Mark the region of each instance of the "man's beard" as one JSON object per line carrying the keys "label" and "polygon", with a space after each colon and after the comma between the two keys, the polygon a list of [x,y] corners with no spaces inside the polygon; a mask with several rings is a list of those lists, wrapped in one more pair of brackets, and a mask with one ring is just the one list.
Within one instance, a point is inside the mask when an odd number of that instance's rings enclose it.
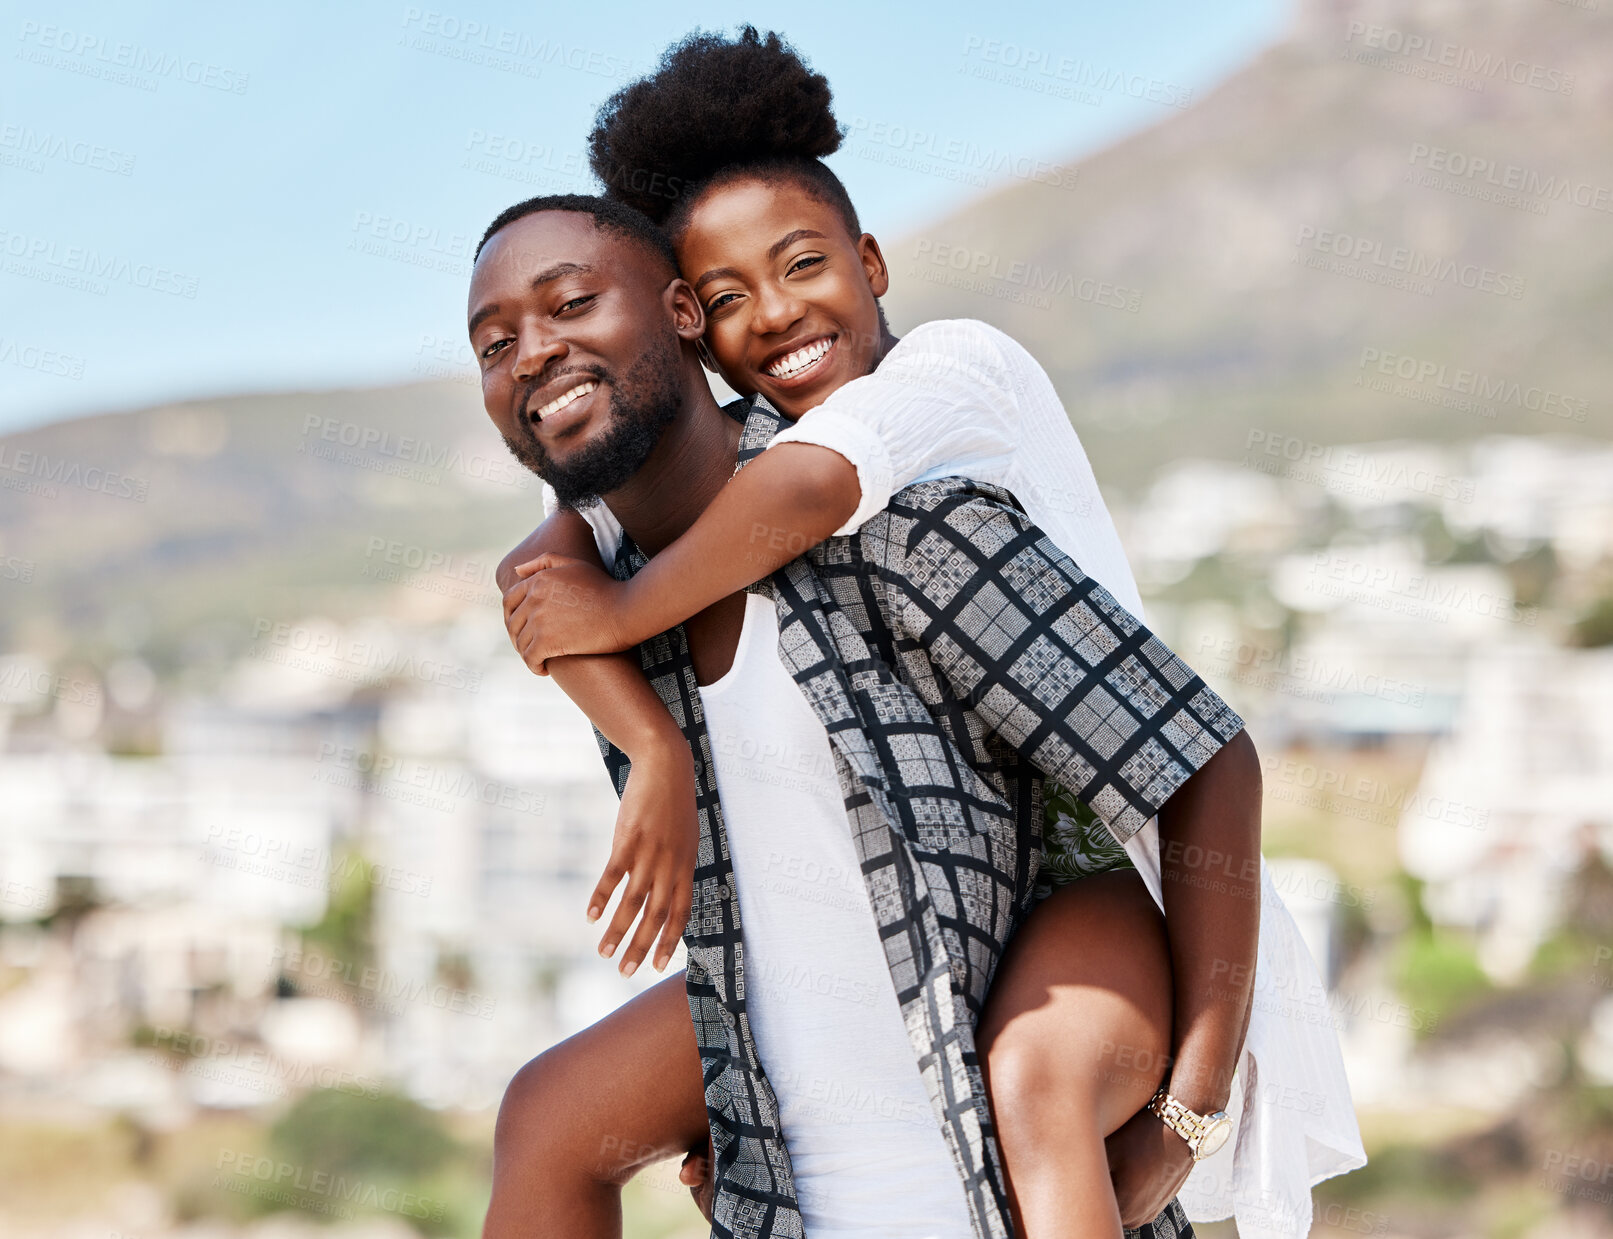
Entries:
{"label": "man's beard", "polygon": [[551,485],[561,505],[586,508],[626,483],[641,469],[682,406],[683,396],[679,379],[679,346],[675,333],[669,332],[658,344],[645,350],[617,383],[600,367],[585,367],[580,371],[610,385],[609,426],[591,443],[570,454],[562,461],[554,459],[539,441],[530,418],[524,412],[536,383],[530,384],[521,401],[523,412],[517,436],[504,435],[505,442],[518,461]]}

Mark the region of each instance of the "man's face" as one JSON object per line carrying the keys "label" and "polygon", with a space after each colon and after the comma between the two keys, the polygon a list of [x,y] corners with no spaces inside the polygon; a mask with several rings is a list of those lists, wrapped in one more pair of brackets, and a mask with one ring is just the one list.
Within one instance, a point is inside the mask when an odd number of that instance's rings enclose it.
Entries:
{"label": "man's face", "polygon": [[518,460],[551,483],[563,503],[576,503],[619,488],[642,466],[682,403],[681,342],[663,296],[670,279],[641,244],[596,224],[590,215],[572,211],[541,211],[513,221],[488,241],[473,270],[469,299],[469,338],[481,371],[484,407]]}

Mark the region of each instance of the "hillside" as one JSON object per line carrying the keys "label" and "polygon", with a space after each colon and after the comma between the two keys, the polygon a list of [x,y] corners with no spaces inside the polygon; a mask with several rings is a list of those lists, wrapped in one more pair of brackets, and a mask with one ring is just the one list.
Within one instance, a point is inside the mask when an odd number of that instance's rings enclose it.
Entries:
{"label": "hillside", "polygon": [[[1604,12],[1544,1],[1371,5],[1315,0],[1282,40],[1193,106],[1081,162],[1074,191],[1020,182],[887,247],[895,282],[886,302],[897,330],[934,316],[985,316],[1022,339],[1052,373],[1107,487],[1128,490],[1179,456],[1241,457],[1252,434],[1291,434],[1317,444],[1399,437],[1459,440],[1490,433],[1613,432],[1613,23]],[[240,642],[255,616],[362,613],[387,584],[391,557],[456,556],[447,571],[486,594],[491,561],[537,518],[538,494],[488,426],[474,384],[443,382],[386,389],[240,397],[81,419],[0,438],[0,645],[53,655],[147,643],[170,667],[203,668]],[[1465,85],[1419,77],[1443,60],[1458,66]],[[1403,50],[1420,38],[1434,60]]]}
{"label": "hillside", "polygon": [[[991,195],[890,248],[894,286],[887,302],[897,327],[935,316],[987,316],[1021,340],[1049,367],[1103,479],[1133,482],[1157,466],[1160,451],[1239,458],[1252,428],[1292,433],[1322,443],[1405,436],[1456,440],[1492,431],[1613,433],[1613,356],[1613,29],[1607,14],[1550,2],[1354,4],[1310,4],[1289,35],[1192,107],[1081,162],[1073,192],[1025,182]],[[1408,394],[1378,393],[1358,383],[1398,368],[1431,375]],[[1490,416],[1431,403],[1445,394],[1459,401],[1465,387],[1491,390]],[[1449,63],[1464,85],[1419,78]],[[1413,290],[1369,282],[1422,273]],[[1303,264],[1352,259],[1346,274]]]}
{"label": "hillside", "polygon": [[542,514],[536,480],[516,465],[484,414],[476,387],[458,381],[395,388],[248,396],[79,419],[0,438],[0,565],[8,563],[0,646],[60,654],[70,632],[92,650],[144,643],[146,632],[156,634],[154,653],[172,666],[202,667],[238,644],[255,617],[297,615],[316,608],[338,616],[363,613],[399,574],[426,563],[457,594],[492,597],[493,549],[510,547]]}

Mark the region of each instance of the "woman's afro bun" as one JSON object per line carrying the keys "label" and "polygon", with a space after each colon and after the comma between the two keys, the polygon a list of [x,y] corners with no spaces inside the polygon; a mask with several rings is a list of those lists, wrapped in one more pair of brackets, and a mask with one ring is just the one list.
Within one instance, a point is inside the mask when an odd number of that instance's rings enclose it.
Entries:
{"label": "woman's afro bun", "polygon": [[698,191],[726,172],[743,170],[807,172],[808,186],[848,213],[851,205],[836,177],[817,161],[839,149],[844,134],[833,117],[831,89],[776,32],[762,34],[746,25],[734,39],[697,31],[666,50],[655,72],[621,89],[601,107],[589,139],[590,164],[610,195],[663,224],[689,205]]}

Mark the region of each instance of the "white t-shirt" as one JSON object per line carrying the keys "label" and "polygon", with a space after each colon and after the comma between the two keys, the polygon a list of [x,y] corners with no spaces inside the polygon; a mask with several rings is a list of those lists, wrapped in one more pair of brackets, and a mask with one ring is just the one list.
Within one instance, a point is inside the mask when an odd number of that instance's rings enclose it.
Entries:
{"label": "white t-shirt", "polygon": [[[858,509],[838,533],[849,534],[886,506],[894,493],[918,481],[961,475],[1007,488],[1052,542],[1139,619],[1144,617],[1139,591],[1083,447],[1045,371],[1021,345],[990,325],[974,320],[938,320],[913,329],[889,352],[874,373],[846,384],[774,438],[768,449],[787,442],[811,442],[837,451],[856,467],[862,492]],[[1366,1163],[1336,1034],[1341,1023],[1294,921],[1264,865],[1255,1001],[1229,1109],[1235,1134],[1219,1153],[1196,1166],[1180,1195],[1190,1217],[1201,1222],[1236,1217],[1242,1239],[1301,1239],[1310,1229],[1312,1184]],[[1157,823],[1153,820],[1124,845],[1157,903],[1163,906]],[[604,504],[584,510],[606,565],[613,564],[622,529]],[[553,494],[545,487],[545,510],[553,511]]]}
{"label": "white t-shirt", "polygon": [[[961,475],[1010,489],[1037,526],[1140,620],[1145,617],[1135,581],[1083,447],[1045,371],[1026,350],[1004,332],[976,320],[937,320],[912,329],[886,356],[873,373],[846,384],[775,437],[768,449],[789,442],[811,443],[837,451],[856,467],[862,494],[857,509],[836,534],[851,534],[888,504],[892,494],[916,482]],[[605,566],[612,565],[622,536],[620,526],[603,502],[581,511],[593,530]],[[556,507],[552,490],[544,484],[545,512]]]}
{"label": "white t-shirt", "polygon": [[976,320],[936,320],[912,329],[888,354],[873,373],[845,385],[774,438],[768,450],[789,442],[811,443],[837,451],[856,466],[862,493],[857,510],[836,534],[849,535],[887,506],[893,493],[917,482],[958,475],[1007,488],[1050,539],[1139,619],[1143,618],[1141,599],[1122,546],[1083,447],[1045,371],[1023,347],[1002,331]]}
{"label": "white t-shirt", "polygon": [[860,869],[826,731],[779,658],[777,613],[772,599],[749,593],[734,664],[721,679],[701,690],[743,925],[747,1006],[758,1053],[778,1098],[782,1133],[791,1158],[806,1233],[816,1239],[973,1239],[963,1186],[918,1070]]}

